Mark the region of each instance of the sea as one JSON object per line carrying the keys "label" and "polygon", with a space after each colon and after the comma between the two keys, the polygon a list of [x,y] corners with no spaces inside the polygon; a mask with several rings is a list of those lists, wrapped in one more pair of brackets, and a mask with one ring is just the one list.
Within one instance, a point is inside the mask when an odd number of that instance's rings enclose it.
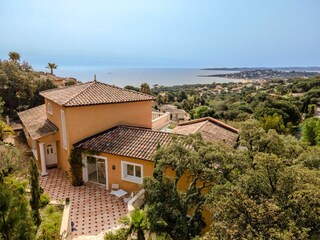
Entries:
{"label": "sea", "polygon": [[[97,67],[69,67],[59,66],[54,72],[55,75],[63,77],[73,77],[82,82],[92,81],[95,74],[98,81],[122,87],[129,85],[137,87],[141,85],[141,83],[148,83],[151,87],[155,85],[164,86],[169,86],[189,84],[204,84],[219,83],[236,82],[243,81],[240,79],[231,79],[220,77],[201,77],[198,75],[206,75],[217,74],[234,73],[238,71],[203,70],[198,68],[119,68]],[[44,70],[36,69],[42,71],[48,71],[48,69]]]}

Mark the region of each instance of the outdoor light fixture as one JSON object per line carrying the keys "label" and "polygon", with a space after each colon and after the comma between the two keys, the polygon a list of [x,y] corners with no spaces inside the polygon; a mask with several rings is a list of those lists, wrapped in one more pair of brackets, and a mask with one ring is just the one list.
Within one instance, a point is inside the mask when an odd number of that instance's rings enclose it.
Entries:
{"label": "outdoor light fixture", "polygon": [[115,170],[116,169],[115,165],[112,165],[112,169]]}

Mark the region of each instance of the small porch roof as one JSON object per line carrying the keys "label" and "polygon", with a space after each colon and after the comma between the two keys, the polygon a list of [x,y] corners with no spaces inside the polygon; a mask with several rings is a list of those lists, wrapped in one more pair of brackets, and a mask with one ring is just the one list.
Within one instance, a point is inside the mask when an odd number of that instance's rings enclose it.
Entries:
{"label": "small porch roof", "polygon": [[22,122],[22,123],[32,139],[35,140],[49,135],[55,133],[59,130],[57,126],[47,119],[45,106],[44,104],[24,111],[17,114]]}

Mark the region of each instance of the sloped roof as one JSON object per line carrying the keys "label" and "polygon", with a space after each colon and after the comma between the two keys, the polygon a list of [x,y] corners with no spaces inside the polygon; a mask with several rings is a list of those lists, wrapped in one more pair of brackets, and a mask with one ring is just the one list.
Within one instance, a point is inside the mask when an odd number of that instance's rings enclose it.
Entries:
{"label": "sloped roof", "polygon": [[155,98],[147,94],[125,89],[111,85],[95,81],[91,81],[86,83],[74,85],[62,88],[54,89],[47,90],[39,93],[44,97],[62,106],[71,107],[76,106],[95,105],[100,104],[119,103],[141,101],[145,101],[154,100]]}
{"label": "sloped roof", "polygon": [[172,134],[164,132],[153,131],[149,129],[125,126],[118,126],[113,128],[112,128],[74,144],[75,147],[107,153],[117,155],[141,159],[146,160],[152,160],[151,157],[156,150],[159,143],[162,146],[170,142],[172,137]]}
{"label": "sloped roof", "polygon": [[20,118],[27,131],[32,139],[35,140],[45,136],[49,135],[58,131],[58,127],[46,118],[46,109],[44,104],[39,106],[26,110],[22,112],[18,113],[18,115]]}
{"label": "sloped roof", "polygon": [[238,136],[238,129],[234,128],[229,125],[218,120],[210,117],[202,118],[178,124],[178,126],[173,129],[173,133],[187,135],[197,133],[199,132],[202,136],[204,140],[212,142],[219,141],[226,143],[232,146],[236,143]]}

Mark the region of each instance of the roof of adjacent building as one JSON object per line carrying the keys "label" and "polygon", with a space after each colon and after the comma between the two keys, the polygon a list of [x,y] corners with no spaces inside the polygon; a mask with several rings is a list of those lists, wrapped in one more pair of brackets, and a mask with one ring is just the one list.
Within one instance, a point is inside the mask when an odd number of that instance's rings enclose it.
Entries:
{"label": "roof of adjacent building", "polygon": [[174,133],[179,134],[187,135],[189,134],[200,133],[205,141],[215,142],[216,141],[221,141],[226,143],[232,146],[236,143],[238,136],[239,130],[231,126],[216,119],[210,117],[202,118],[181,123],[176,127],[173,130]]}
{"label": "roof of adjacent building", "polygon": [[160,109],[160,110],[165,112],[176,113],[176,114],[181,113],[185,114],[186,112],[186,111],[182,109],[178,109],[177,106],[168,104],[164,105],[158,108]]}
{"label": "roof of adjacent building", "polygon": [[46,116],[46,111],[44,103],[43,105],[38,106],[24,111],[19,113],[18,114],[22,122],[30,136],[33,140],[39,139],[40,138],[49,135],[58,131],[58,127],[48,120]]}
{"label": "roof of adjacent building", "polygon": [[112,128],[74,144],[75,147],[101,152],[117,155],[134,158],[146,160],[152,160],[152,154],[154,154],[159,144],[162,146],[170,142],[173,134],[168,133],[164,132],[153,131],[149,129],[135,127],[125,126],[118,126],[113,128]]}
{"label": "roof of adjacent building", "polygon": [[84,83],[56,89],[52,89],[41,92],[40,95],[62,106],[70,107],[77,106],[94,105],[101,104],[120,103],[142,101],[148,101],[153,100],[156,98],[147,94],[142,93],[118,87],[95,81]]}

